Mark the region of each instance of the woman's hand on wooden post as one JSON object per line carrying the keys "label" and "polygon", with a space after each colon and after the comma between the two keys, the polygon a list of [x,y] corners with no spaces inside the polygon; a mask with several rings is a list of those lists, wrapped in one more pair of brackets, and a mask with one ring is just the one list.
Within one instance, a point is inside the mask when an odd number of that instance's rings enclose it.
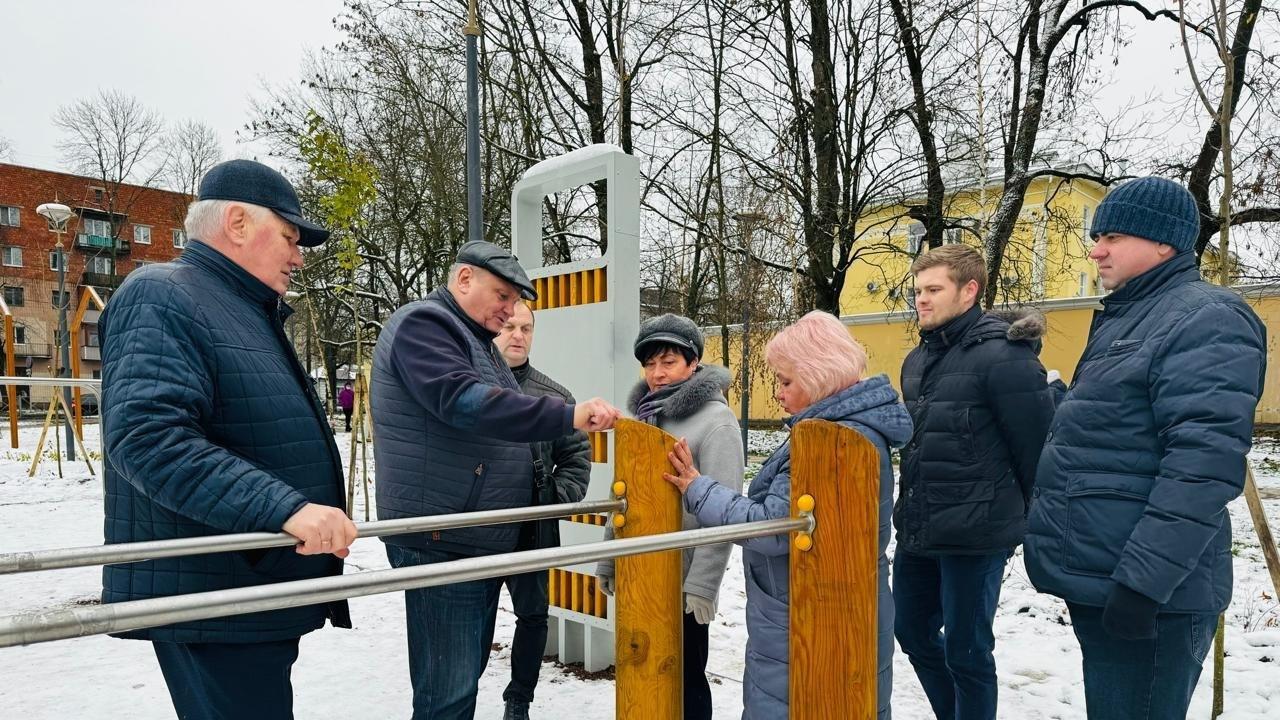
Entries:
{"label": "woman's hand on wooden post", "polygon": [[693,458],[686,439],[682,437],[675,445],[672,451],[668,452],[668,458],[676,472],[675,476],[664,472],[664,479],[676,486],[679,491],[684,494],[693,480],[701,475],[693,464]]}

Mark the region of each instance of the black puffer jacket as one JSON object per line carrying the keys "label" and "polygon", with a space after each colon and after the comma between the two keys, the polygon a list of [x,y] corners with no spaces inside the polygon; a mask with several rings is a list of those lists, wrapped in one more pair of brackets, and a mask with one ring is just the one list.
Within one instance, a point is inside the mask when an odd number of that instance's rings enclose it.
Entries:
{"label": "black puffer jacket", "polygon": [[[534,479],[535,487],[534,502],[539,505],[578,502],[585,496],[591,476],[591,449],[587,435],[583,431],[575,430],[554,440],[536,442],[531,445],[535,467]],[[559,398],[572,405],[577,402],[568,390],[527,363],[511,369],[524,394],[536,397],[550,396]],[[554,547],[560,544],[559,520],[544,520],[535,522],[535,547]]]}
{"label": "black puffer jacket", "polygon": [[905,358],[901,378],[904,400],[914,424],[913,439],[901,450],[900,487],[893,514],[899,547],[918,554],[981,554],[1010,549],[1022,543],[1026,528],[1026,515],[1036,468],[1055,404],[1037,353],[1045,322],[1037,311],[1022,315],[1013,323],[975,307],[936,330],[921,332],[922,343]]}

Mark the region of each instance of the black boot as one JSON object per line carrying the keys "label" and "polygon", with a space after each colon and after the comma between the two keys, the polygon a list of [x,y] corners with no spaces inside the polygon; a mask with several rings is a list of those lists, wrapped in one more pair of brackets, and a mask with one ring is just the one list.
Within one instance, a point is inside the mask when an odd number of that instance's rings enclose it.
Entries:
{"label": "black boot", "polygon": [[529,720],[529,703],[522,700],[511,699],[506,701],[505,706],[505,711],[503,716],[503,720]]}

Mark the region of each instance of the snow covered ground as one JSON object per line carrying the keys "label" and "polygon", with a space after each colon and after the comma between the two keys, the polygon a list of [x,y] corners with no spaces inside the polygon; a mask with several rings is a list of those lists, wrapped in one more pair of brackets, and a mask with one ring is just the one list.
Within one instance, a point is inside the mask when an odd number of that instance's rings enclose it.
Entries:
{"label": "snow covered ground", "polygon": [[[173,717],[166,690],[148,644],[99,636],[0,651],[0,719],[109,718],[151,719]],[[352,600],[356,631],[325,629],[306,636],[294,674],[298,718],[389,718],[409,716],[410,701],[401,595],[391,594]],[[1085,718],[1078,649],[1062,602],[1031,589],[1019,553],[1009,565],[996,623],[1001,718],[1077,720]],[[35,478],[26,477],[39,427],[23,427],[19,450],[9,450],[6,434],[0,454],[0,552],[98,544],[102,538],[100,478],[90,477],[83,462],[64,465],[65,478],[59,479],[52,461],[44,462]],[[1278,718],[1273,702],[1280,702],[1280,606],[1271,594],[1264,562],[1242,498],[1231,505],[1236,540],[1235,599],[1227,614],[1226,720]],[[725,580],[720,613],[711,630],[710,670],[717,717],[736,718],[739,714],[745,638],[743,577],[736,549]],[[99,587],[99,570],[88,568],[0,577],[0,615],[95,600]],[[613,717],[613,686],[611,680],[587,680],[547,660],[532,711],[535,718],[570,717],[581,720]],[[481,682],[477,718],[500,718],[514,618],[504,595],[489,668]],[[904,656],[895,657],[894,708],[897,720],[931,719],[924,696]],[[1252,455],[1260,486],[1280,495],[1280,442],[1260,440]],[[355,544],[347,572],[388,568],[380,541],[363,539]],[[1209,718],[1211,673],[1204,672],[1189,717]],[[1268,500],[1267,509],[1273,525],[1280,526],[1280,500]],[[90,451],[99,449],[97,426],[85,427]],[[752,432],[752,452],[768,444],[770,434]],[[346,457],[351,437],[340,433],[339,444]],[[357,518],[363,518],[363,496],[357,495]]]}

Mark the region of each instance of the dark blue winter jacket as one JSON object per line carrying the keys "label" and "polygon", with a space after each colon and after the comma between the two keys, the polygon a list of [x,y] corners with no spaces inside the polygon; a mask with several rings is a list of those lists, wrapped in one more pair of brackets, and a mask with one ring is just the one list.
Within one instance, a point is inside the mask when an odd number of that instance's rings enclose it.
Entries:
{"label": "dark blue winter jacket", "polygon": [[[554,440],[572,432],[573,407],[558,396],[525,396],[492,342],[496,335],[469,318],[446,289],[438,289],[425,298],[402,307],[386,322],[375,349],[371,389],[371,403],[377,471],[376,496],[380,520],[528,506],[533,502],[534,477],[530,442]],[[520,525],[506,524],[383,538],[389,544],[439,549],[466,555],[490,554],[514,550]]]}
{"label": "dark blue winter jacket", "polygon": [[[105,540],[114,543],[256,531],[280,532],[286,520],[308,502],[343,507],[342,468],[324,412],[284,333],[283,323],[290,311],[274,291],[208,245],[193,241],[176,261],[136,269],[111,298],[100,320],[103,369],[102,394],[105,462]],[[223,553],[109,566],[103,572],[104,603],[259,585],[278,581],[341,574],[343,563],[332,555],[299,556],[291,547],[264,551]],[[130,633],[125,636],[175,642],[247,643],[293,638],[321,626],[327,616],[337,625],[350,626],[345,602],[191,622]]]}
{"label": "dark blue winter jacket", "polygon": [[1237,294],[1202,281],[1192,253],[1182,253],[1132,280],[1103,300],[1103,309],[1095,313],[1088,340],[1069,391],[1057,409],[1039,464],[1026,541],[1026,562],[1030,578],[1038,589],[1084,605],[1103,606],[1115,582],[1159,602],[1161,612],[1219,613],[1229,605],[1232,587],[1231,524],[1224,506],[1242,491],[1256,403],[1262,390],[1266,359],[1265,327]]}

